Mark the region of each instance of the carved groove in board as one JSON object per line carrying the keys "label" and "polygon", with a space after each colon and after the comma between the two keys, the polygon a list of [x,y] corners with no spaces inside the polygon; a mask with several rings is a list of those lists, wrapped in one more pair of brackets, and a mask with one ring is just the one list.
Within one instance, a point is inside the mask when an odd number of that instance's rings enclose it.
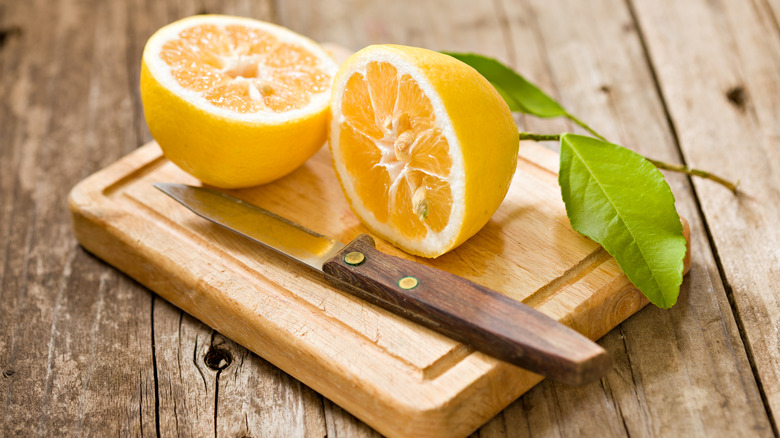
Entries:
{"label": "carved groove in board", "polygon": [[189,240],[195,242],[218,254],[220,259],[231,261],[243,270],[253,273],[257,277],[270,281],[271,280],[251,268],[241,261],[233,256],[223,248],[213,243],[187,228],[172,220],[137,198],[124,191],[124,198],[130,201],[137,206],[140,207],[139,214],[159,220],[162,227],[171,234],[182,236],[182,241]]}
{"label": "carved groove in board", "polygon": [[554,279],[523,300],[524,303],[535,308],[539,307],[551,299],[558,293],[570,285],[575,283],[588,274],[592,272],[599,266],[610,259],[611,256],[601,247],[599,248],[571,268],[567,270],[560,276]]}
{"label": "carved groove in board", "polygon": [[158,153],[159,156],[156,157],[146,164],[141,167],[136,169],[120,178],[111,184],[105,187],[101,193],[105,197],[110,198],[120,191],[122,187],[126,186],[159,168],[167,163],[167,161],[163,155]]}
{"label": "carved groove in board", "polygon": [[[434,380],[469,356],[474,350],[462,344],[458,344],[423,369],[400,356],[379,345],[369,337],[337,318],[325,312],[320,308],[283,287],[277,287],[276,290],[311,309],[319,311],[324,317],[334,324],[356,336],[388,356],[394,359],[413,374],[419,376],[420,380]],[[124,192],[124,197],[138,206],[140,214],[153,218],[163,224],[169,233],[182,236],[182,240],[190,240],[206,247],[220,255],[220,259],[228,261],[242,270],[241,276],[251,280],[252,277],[260,277],[270,284],[274,284],[269,279],[221,247],[210,242],[198,234],[172,220],[134,196],[129,192]],[[380,312],[387,312],[368,303],[361,301],[361,305],[370,306]],[[271,256],[283,258],[272,251],[260,248]],[[251,241],[241,238],[247,241],[240,246],[254,245]],[[220,232],[231,233],[213,225]],[[359,300],[348,294],[349,299]],[[334,290],[338,293],[346,294],[345,292]],[[323,284],[327,283],[323,278]]]}
{"label": "carved groove in board", "polygon": [[477,350],[464,344],[457,344],[456,346],[440,358],[422,370],[423,378],[425,380],[433,380],[440,376],[455,366]]}

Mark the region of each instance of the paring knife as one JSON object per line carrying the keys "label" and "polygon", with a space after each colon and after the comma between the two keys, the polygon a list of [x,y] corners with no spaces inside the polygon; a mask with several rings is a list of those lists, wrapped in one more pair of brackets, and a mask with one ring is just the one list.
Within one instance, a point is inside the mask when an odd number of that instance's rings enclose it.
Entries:
{"label": "paring knife", "polygon": [[200,216],[322,272],[330,282],[358,297],[461,342],[489,355],[558,381],[574,385],[586,384],[603,376],[611,369],[611,360],[604,349],[579,333],[526,305],[461,277],[407,260],[388,255],[376,250],[373,239],[365,233],[346,245],[330,239],[259,207],[213,189],[170,183],[155,183],[154,186]]}

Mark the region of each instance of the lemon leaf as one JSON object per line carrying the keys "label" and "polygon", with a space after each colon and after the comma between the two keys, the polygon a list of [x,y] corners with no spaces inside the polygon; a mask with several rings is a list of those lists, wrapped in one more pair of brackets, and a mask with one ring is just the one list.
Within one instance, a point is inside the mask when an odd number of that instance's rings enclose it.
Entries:
{"label": "lemon leaf", "polygon": [[476,54],[444,52],[471,66],[487,79],[504,99],[512,111],[521,112],[543,118],[560,117],[567,118],[601,140],[606,140],[592,128],[569,112],[560,104],[516,72],[495,59]]}
{"label": "lemon leaf", "polygon": [[681,222],[675,208],[673,194],[660,171],[642,156],[618,145],[579,135],[563,134],[560,139],[561,147],[559,181],[568,217],[574,229],[602,245],[615,259],[631,281],[658,307],[669,308],[676,303],[683,275],[683,261],[686,251],[686,241],[683,235]]}
{"label": "lemon leaf", "polygon": [[492,84],[507,103],[511,110],[529,114],[544,118],[564,116],[568,117],[568,113],[561,105],[519,74],[495,59],[476,54],[444,52],[467,64],[476,70]]}

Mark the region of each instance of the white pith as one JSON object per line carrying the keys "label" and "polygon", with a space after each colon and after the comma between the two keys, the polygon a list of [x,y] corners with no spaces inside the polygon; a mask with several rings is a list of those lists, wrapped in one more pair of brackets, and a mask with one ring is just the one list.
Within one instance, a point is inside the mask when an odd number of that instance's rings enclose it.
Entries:
{"label": "white pith", "polygon": [[[405,73],[412,77],[429,100],[433,108],[436,123],[448,143],[452,164],[449,175],[444,178],[450,186],[452,198],[452,208],[447,225],[438,233],[431,230],[423,219],[428,234],[420,240],[408,240],[388,222],[380,222],[357,195],[352,178],[341,159],[334,159],[335,167],[339,175],[348,198],[352,200],[352,206],[358,216],[376,232],[385,236],[394,243],[403,242],[403,246],[409,251],[424,254],[439,253],[449,248],[457,236],[464,218],[464,199],[465,187],[463,159],[459,142],[448,116],[445,106],[427,78],[413,63],[401,54],[390,48],[376,47],[352,64],[349,70],[340,75],[334,85],[331,103],[331,111],[334,116],[331,121],[331,146],[335,157],[339,156],[339,144],[340,126],[345,120],[341,110],[341,104],[346,83],[353,74],[359,73],[366,77],[366,66],[372,62],[388,62],[396,68],[399,80]],[[406,179],[399,178],[408,170],[405,164],[397,159],[393,146],[395,131],[390,138],[386,137],[375,143],[382,152],[382,157],[379,164],[386,169],[393,186]]]}
{"label": "white pith", "polygon": [[[199,92],[183,88],[172,75],[170,66],[163,61],[159,55],[165,43],[177,38],[180,32],[188,28],[204,24],[219,26],[238,25],[261,30],[273,35],[281,42],[293,44],[301,47],[315,55],[319,62],[317,67],[332,78],[339,68],[327,52],[314,42],[285,28],[273,24],[246,18],[225,16],[205,15],[186,18],[170,24],[157,31],[148,41],[143,54],[144,61],[153,77],[164,87],[183,99],[204,111],[230,119],[251,122],[276,123],[297,119],[306,115],[319,112],[327,107],[331,89],[326,85],[320,93],[312,93],[310,102],[304,107],[280,113],[269,109],[250,113],[242,113],[226,108],[217,107],[210,102]],[[262,55],[246,56],[228,56],[223,57],[224,71],[240,72],[262,64]],[[248,79],[238,74],[233,81],[239,83],[246,81],[250,95],[253,99],[262,99],[262,92]],[[257,77],[262,79],[266,69],[257,68]]]}

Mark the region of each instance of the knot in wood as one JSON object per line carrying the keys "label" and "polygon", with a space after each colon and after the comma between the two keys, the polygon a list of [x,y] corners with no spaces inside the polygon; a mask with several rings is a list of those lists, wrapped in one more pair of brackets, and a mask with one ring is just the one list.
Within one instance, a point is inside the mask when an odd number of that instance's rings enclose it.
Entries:
{"label": "knot in wood", "polygon": [[232,361],[232,356],[229,351],[218,347],[211,347],[204,357],[204,361],[207,366],[211,369],[217,371],[223,370],[229,366]]}
{"label": "knot in wood", "polygon": [[747,93],[744,87],[740,85],[738,85],[731,88],[726,92],[726,96],[729,102],[741,110],[745,109],[747,98]]}

